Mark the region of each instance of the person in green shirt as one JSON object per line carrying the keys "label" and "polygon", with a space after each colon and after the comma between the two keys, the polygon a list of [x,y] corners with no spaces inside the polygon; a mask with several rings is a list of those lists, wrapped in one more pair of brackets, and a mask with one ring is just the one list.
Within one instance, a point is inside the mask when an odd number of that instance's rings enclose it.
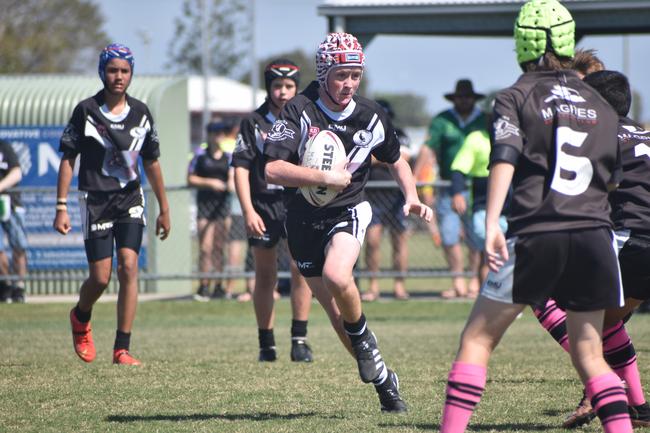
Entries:
{"label": "person in green shirt", "polygon": [[[471,215],[471,229],[465,234],[470,238],[472,244],[481,246],[481,262],[479,275],[481,284],[487,275],[488,269],[484,254],[486,205],[487,201],[487,181],[489,173],[488,166],[491,146],[489,132],[485,130],[477,130],[467,136],[453,161],[451,165],[451,182],[452,208],[459,216]],[[471,211],[470,213],[467,197],[467,178],[471,179]],[[507,231],[507,222],[506,217],[502,215],[499,222],[503,232]],[[467,295],[475,295],[471,293]]]}
{"label": "person in green shirt", "polygon": [[[433,118],[430,125],[427,140],[421,148],[414,171],[416,175],[427,165],[435,165],[437,160],[439,178],[444,181],[451,181],[451,165],[468,134],[478,130],[485,130],[485,116],[475,103],[485,95],[475,92],[471,80],[461,78],[456,84],[455,92],[445,94],[445,98],[453,103],[453,107],[440,113]],[[468,213],[460,216],[453,210],[450,187],[439,187],[434,196],[435,206],[438,226],[446,259],[450,269],[454,273],[452,289],[441,292],[444,298],[463,297],[477,294],[480,286],[478,275],[481,245],[473,243],[470,235],[471,223]],[[469,288],[463,276],[464,264],[461,239],[464,228],[465,240],[470,250],[470,269],[475,275],[470,281]],[[465,199],[469,199],[468,191],[464,191]]]}

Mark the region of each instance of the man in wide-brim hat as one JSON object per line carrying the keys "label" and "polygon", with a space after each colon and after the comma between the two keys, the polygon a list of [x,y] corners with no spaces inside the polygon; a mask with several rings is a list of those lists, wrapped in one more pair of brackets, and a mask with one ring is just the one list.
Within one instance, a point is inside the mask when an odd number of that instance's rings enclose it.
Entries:
{"label": "man in wide-brim hat", "polygon": [[462,79],[457,81],[455,91],[452,93],[448,93],[444,95],[445,99],[455,103],[457,98],[465,98],[472,99],[476,101],[485,97],[485,95],[480,93],[476,93],[473,88],[471,80],[466,79]]}
{"label": "man in wide-brim hat", "polygon": [[[459,79],[456,84],[454,92],[445,94],[445,98],[453,103],[453,107],[438,114],[431,121],[427,140],[421,148],[414,171],[418,180],[422,180],[421,173],[425,172],[438,163],[438,175],[441,180],[451,180],[451,165],[466,136],[472,132],[486,129],[486,122],[484,114],[476,105],[477,100],[484,98],[483,94],[474,92],[473,83],[468,79]],[[467,297],[475,297],[478,293],[480,282],[478,276],[482,246],[480,240],[474,237],[471,228],[471,216],[466,213],[460,216],[453,210],[451,192],[449,187],[436,188],[434,201],[437,220],[437,230],[433,226],[434,240],[438,234],[450,269],[454,274],[452,288],[441,293],[444,298]],[[465,271],[461,241],[463,230],[465,240],[469,248],[470,269],[476,276],[471,279],[469,285],[461,275]],[[464,191],[466,202],[469,202],[469,191]]]}

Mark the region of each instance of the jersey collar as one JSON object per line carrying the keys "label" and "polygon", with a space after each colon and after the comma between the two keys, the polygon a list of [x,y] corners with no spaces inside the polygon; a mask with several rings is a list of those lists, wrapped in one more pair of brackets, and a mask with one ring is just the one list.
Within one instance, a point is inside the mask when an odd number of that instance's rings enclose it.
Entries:
{"label": "jersey collar", "polygon": [[351,116],[354,111],[356,107],[356,103],[353,98],[343,111],[337,112],[330,110],[324,103],[320,97],[316,101],[316,103],[321,110],[331,119],[335,121],[342,121],[346,119]]}

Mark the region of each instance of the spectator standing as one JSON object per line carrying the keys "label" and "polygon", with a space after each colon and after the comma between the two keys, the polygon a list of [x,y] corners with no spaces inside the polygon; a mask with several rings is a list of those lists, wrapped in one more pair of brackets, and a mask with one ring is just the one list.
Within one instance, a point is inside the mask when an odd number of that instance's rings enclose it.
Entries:
{"label": "spectator standing", "polygon": [[[10,275],[11,271],[19,276],[21,280],[5,281],[0,281],[0,302],[6,302],[21,303],[25,302],[24,277],[27,271],[27,265],[26,250],[28,245],[24,225],[24,218],[25,210],[21,205],[19,192],[6,193],[7,190],[17,185],[22,178],[22,174],[18,158],[11,145],[4,141],[0,140],[0,200],[2,200],[0,219],[0,225],[2,229],[0,233],[0,275]],[[4,234],[6,234],[7,240],[12,250],[11,267],[5,251]]]}
{"label": "spectator standing", "polygon": [[[485,96],[474,91],[472,82],[466,78],[457,81],[455,91],[444,95],[447,100],[453,103],[453,107],[438,114],[431,121],[427,140],[420,150],[414,171],[418,175],[424,165],[438,164],[439,179],[446,181],[451,181],[451,165],[466,136],[473,131],[485,129],[485,117],[483,112],[476,106],[476,102]],[[437,189],[434,195],[436,217],[439,227],[439,232],[446,260],[452,274],[452,288],[441,293],[444,298],[464,297],[470,293],[477,294],[480,287],[478,274],[481,247],[472,242],[471,233],[471,221],[468,213],[460,217],[452,208],[452,195],[449,187],[445,186]],[[461,242],[463,231],[469,251],[469,268],[473,275],[468,286],[462,274],[465,270]],[[462,193],[467,201],[470,195],[466,191]]]}
{"label": "spectator standing", "polygon": [[[227,136],[228,126],[225,122],[211,122],[206,126],[207,138],[207,146],[200,146],[189,166],[187,178],[188,185],[197,188],[196,198],[197,208],[197,227],[199,242],[199,270],[203,275],[213,272],[224,273],[224,253],[231,224],[230,211],[230,192],[233,188],[233,182],[229,168],[229,155],[220,147]],[[215,298],[230,298],[232,295],[224,289],[221,278],[215,279],[212,293],[210,293],[210,278],[203,276],[200,280],[195,299],[203,301],[209,300],[211,296]]]}
{"label": "spectator standing", "polygon": [[[408,223],[402,209],[405,202],[404,197],[396,184],[395,187],[377,187],[367,188],[366,196],[371,206],[372,212],[372,217],[366,233],[366,248],[365,253],[367,270],[372,273],[379,272],[380,250],[381,240],[384,228],[388,228],[392,252],[392,269],[402,274],[394,278],[393,292],[396,299],[405,300],[410,297],[405,287],[404,278],[408,264]],[[369,181],[393,182],[393,178],[388,165],[373,157],[370,168]],[[396,127],[395,131],[400,145],[400,153],[403,160],[409,163],[410,157],[410,139],[402,129]],[[363,301],[373,301],[379,298],[380,294],[378,278],[374,276],[370,276],[368,289],[362,296]],[[389,102],[385,100],[377,100],[378,104],[382,106],[390,118],[394,119],[395,114]]]}
{"label": "spectator standing", "polygon": [[[479,272],[480,282],[484,281],[488,271],[486,258],[484,253],[485,235],[485,224],[487,195],[488,165],[491,146],[489,131],[484,129],[472,132],[467,136],[453,161],[451,168],[451,182],[452,208],[459,216],[471,215],[471,226],[466,236],[470,237],[472,244],[481,248],[481,263]],[[501,230],[505,232],[507,228],[506,216],[502,215],[499,220]],[[468,202],[466,197],[467,185],[467,180],[471,180],[471,188],[470,201]],[[478,292],[469,290],[467,296],[471,298],[478,296]],[[491,116],[486,116],[486,120],[490,120]],[[485,122],[490,130],[489,122]]]}

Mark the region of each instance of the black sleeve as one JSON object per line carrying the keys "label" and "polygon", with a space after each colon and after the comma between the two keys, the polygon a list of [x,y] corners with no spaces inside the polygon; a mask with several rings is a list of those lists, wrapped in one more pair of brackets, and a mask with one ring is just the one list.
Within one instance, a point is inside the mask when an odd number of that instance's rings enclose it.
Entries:
{"label": "black sleeve", "polygon": [[380,119],[381,125],[383,128],[385,136],[383,142],[372,150],[372,155],[379,161],[392,164],[398,161],[400,157],[400,142],[394,127],[388,116],[380,115]]}
{"label": "black sleeve", "polygon": [[0,147],[2,155],[3,161],[7,163],[7,171],[11,169],[16,167],[20,167],[19,161],[17,156],[11,144],[5,141],[0,140]]}
{"label": "black sleeve", "polygon": [[80,142],[83,136],[83,130],[85,117],[84,110],[81,104],[78,104],[73,111],[72,116],[62,134],[59,147],[59,152],[63,153],[64,158],[73,158],[81,152]]}
{"label": "black sleeve", "polygon": [[608,182],[610,185],[614,185],[618,186],[623,179],[623,173],[622,153],[621,144],[619,140],[617,143],[617,155],[614,169],[612,173],[610,181]]}
{"label": "black sleeve", "polygon": [[462,172],[458,171],[451,171],[451,194],[454,195],[463,191],[467,189],[466,186],[466,180],[465,176]]}
{"label": "black sleeve", "polygon": [[147,117],[147,121],[145,124],[145,128],[147,128],[147,133],[142,148],[140,152],[141,157],[145,160],[157,160],[160,156],[160,145],[158,135],[153,118],[147,107],[145,105],[145,114]]}
{"label": "black sleeve", "polygon": [[520,126],[516,100],[514,94],[507,90],[496,94],[493,116],[495,120],[493,125],[492,148],[490,156],[490,168],[494,162],[507,162],[515,165],[523,149],[524,143],[523,135]]}
{"label": "black sleeve", "polygon": [[240,125],[240,130],[238,135],[235,149],[232,156],[231,166],[235,167],[242,167],[248,169],[251,167],[256,156],[255,148],[257,140],[257,126],[253,118],[243,119]]}
{"label": "black sleeve", "polygon": [[299,164],[300,160],[298,152],[303,140],[306,140],[306,134],[303,134],[301,127],[300,114],[300,107],[296,104],[292,104],[293,100],[286,105],[282,111],[279,119],[275,122],[267,136],[264,147],[264,154],[267,160],[284,160],[295,164]]}

